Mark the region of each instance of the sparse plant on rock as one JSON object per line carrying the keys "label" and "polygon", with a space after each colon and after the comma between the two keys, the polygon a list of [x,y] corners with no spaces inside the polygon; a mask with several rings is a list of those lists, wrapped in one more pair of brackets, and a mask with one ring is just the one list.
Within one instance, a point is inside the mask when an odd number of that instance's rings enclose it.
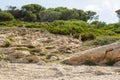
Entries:
{"label": "sparse plant on rock", "polygon": [[2,47],[10,47],[11,43],[11,42],[7,40],[4,46]]}
{"label": "sparse plant on rock", "polygon": [[108,66],[112,66],[117,62],[115,60],[110,60],[106,62],[106,65]]}

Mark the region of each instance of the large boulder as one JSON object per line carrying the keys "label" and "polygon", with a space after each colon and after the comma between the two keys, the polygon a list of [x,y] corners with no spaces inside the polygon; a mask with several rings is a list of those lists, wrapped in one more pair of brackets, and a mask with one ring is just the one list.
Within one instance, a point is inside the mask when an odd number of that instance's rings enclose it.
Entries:
{"label": "large boulder", "polygon": [[100,65],[107,65],[105,64],[110,65],[112,65],[116,62],[120,60],[120,42],[116,42],[116,43],[111,44],[99,47],[84,51],[80,53],[78,53],[69,58],[65,59],[63,62],[67,64],[75,65],[84,64],[93,65],[93,64],[97,65],[95,64]]}

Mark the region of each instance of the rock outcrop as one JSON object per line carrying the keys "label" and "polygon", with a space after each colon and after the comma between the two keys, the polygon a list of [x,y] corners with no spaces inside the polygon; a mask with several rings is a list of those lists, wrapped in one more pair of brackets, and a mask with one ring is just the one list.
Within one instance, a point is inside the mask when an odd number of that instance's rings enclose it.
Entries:
{"label": "rock outcrop", "polygon": [[59,59],[65,59],[63,58],[67,57],[72,54],[77,52],[81,52],[81,49],[78,48],[83,48],[82,43],[80,40],[76,39],[71,36],[58,35],[52,34],[47,31],[42,29],[26,28],[1,28],[0,31],[0,61],[2,60],[6,60],[12,62],[17,62],[15,63],[21,62],[19,63],[31,62],[35,63],[34,62],[38,63],[43,61],[48,62],[53,62],[61,60]]}
{"label": "rock outcrop", "polygon": [[119,61],[120,61],[120,42],[116,42],[116,43],[111,44],[99,47],[84,51],[80,53],[78,53],[69,58],[65,59],[63,62],[67,64],[76,65],[84,64],[93,65],[115,65],[113,64]]}

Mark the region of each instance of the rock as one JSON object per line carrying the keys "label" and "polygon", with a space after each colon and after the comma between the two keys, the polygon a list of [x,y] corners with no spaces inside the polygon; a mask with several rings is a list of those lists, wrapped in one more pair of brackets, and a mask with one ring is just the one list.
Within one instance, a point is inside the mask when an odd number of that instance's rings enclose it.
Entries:
{"label": "rock", "polygon": [[105,75],[105,73],[101,71],[95,71],[95,73],[93,74],[98,75]]}
{"label": "rock", "polygon": [[49,53],[59,53],[58,49],[54,48],[55,49],[51,49],[50,48]]}
{"label": "rock", "polygon": [[63,52],[65,52],[66,48],[66,46],[62,45],[58,47],[58,51]]}
{"label": "rock", "polygon": [[12,48],[0,48],[0,52],[4,54],[8,54],[13,53],[16,51]]}
{"label": "rock", "polygon": [[120,61],[116,62],[113,66],[119,66],[120,68]]}
{"label": "rock", "polygon": [[57,56],[51,56],[50,59],[51,61],[55,61],[59,59]]}
{"label": "rock", "polygon": [[56,47],[52,46],[46,46],[46,49],[54,49]]}
{"label": "rock", "polygon": [[66,53],[74,53],[70,50],[66,50]]}
{"label": "rock", "polygon": [[40,40],[44,43],[48,43],[53,41],[53,39],[49,37],[47,38],[43,38]]}
{"label": "rock", "polygon": [[70,46],[63,45],[59,47],[58,50],[59,52],[68,53],[72,53],[72,47]]}
{"label": "rock", "polygon": [[69,43],[81,44],[83,43],[79,40],[77,39],[76,39],[69,39]]}
{"label": "rock", "polygon": [[10,46],[10,42],[6,39],[4,38],[0,38],[0,47],[9,47]]}
{"label": "rock", "polygon": [[23,58],[31,54],[30,53],[29,51],[25,51],[17,50],[13,53],[10,53],[9,56],[8,54],[6,59],[10,60],[12,62],[27,62],[23,60]]}
{"label": "rock", "polygon": [[3,61],[0,61],[0,68],[2,68],[3,66],[3,68],[7,67],[7,62]]}
{"label": "rock", "polygon": [[35,41],[31,41],[31,45],[36,46],[38,46],[40,44],[36,39]]}
{"label": "rock", "polygon": [[39,55],[45,55],[46,53],[46,49],[43,47],[38,47],[34,49],[30,52],[36,52],[38,56]]}
{"label": "rock", "polygon": [[101,65],[102,63],[102,65],[107,64],[110,60],[114,60],[116,63],[119,59],[120,61],[120,42],[117,42],[112,44],[99,47],[84,51],[81,53],[76,54],[71,57],[64,60],[63,63],[70,64],[78,65],[81,64],[92,64],[90,65],[95,64]]}
{"label": "rock", "polygon": [[19,58],[30,55],[30,53],[31,52],[27,51],[16,50],[15,52],[10,54],[9,56],[11,56],[13,58]]}
{"label": "rock", "polygon": [[41,53],[45,51],[45,48],[43,47],[38,47],[34,49],[38,52],[42,52]]}
{"label": "rock", "polygon": [[34,63],[38,63],[40,60],[39,56],[33,55],[29,55],[31,56],[27,56],[25,59],[28,61],[26,62]]}
{"label": "rock", "polygon": [[45,65],[47,63],[44,61],[40,61],[36,64],[39,65]]}
{"label": "rock", "polygon": [[4,59],[3,55],[0,54],[0,61]]}

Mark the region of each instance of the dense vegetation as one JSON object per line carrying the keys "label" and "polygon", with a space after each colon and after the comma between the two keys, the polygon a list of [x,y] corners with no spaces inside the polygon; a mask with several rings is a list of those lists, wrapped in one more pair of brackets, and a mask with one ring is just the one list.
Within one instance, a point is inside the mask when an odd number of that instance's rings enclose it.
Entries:
{"label": "dense vegetation", "polygon": [[86,11],[75,9],[70,9],[63,7],[51,8],[47,9],[44,7],[40,5],[36,4],[29,4],[21,7],[21,9],[17,9],[15,6],[11,6],[7,9],[9,10],[1,10],[0,8],[0,27],[19,27],[36,28],[42,28],[46,29],[50,32],[56,34],[67,35],[71,35],[75,38],[81,38],[82,41],[90,41],[86,43],[88,44],[99,45],[103,45],[108,44],[114,42],[118,40],[120,40],[120,23],[108,24],[107,24],[104,22],[98,21],[98,14],[97,16],[96,12],[90,11]]}
{"label": "dense vegetation", "polygon": [[[34,22],[38,21],[36,22],[51,22],[57,20],[67,20],[74,19],[86,21],[95,19],[95,21],[98,17],[99,16],[95,13],[97,12],[89,11],[85,11],[78,9],[69,9],[65,7],[50,8],[46,9],[46,8],[40,5],[36,4],[29,4],[22,6],[21,9],[18,9],[14,6],[9,6],[5,13],[6,13],[6,12],[10,13],[15,17],[13,18],[21,20],[23,21]],[[0,10],[0,12],[1,12],[4,13],[4,11]],[[1,13],[0,14],[1,16]]]}
{"label": "dense vegetation", "polygon": [[71,35],[75,38],[79,38],[81,35],[81,40],[84,41],[89,41],[89,44],[98,45],[103,45],[111,43],[116,41],[120,39],[120,23],[110,24],[108,24],[108,25],[103,22],[99,22],[97,21],[90,23],[85,22],[80,20],[70,20],[66,21],[62,20],[58,20],[53,22],[32,22],[32,23],[21,21],[13,20],[15,21],[12,21],[0,22],[0,27],[23,27],[32,28],[36,28],[41,29],[39,28],[46,29],[50,32],[56,34],[67,35]]}
{"label": "dense vegetation", "polygon": [[0,21],[10,21],[14,19],[13,15],[5,11],[0,11]]}

